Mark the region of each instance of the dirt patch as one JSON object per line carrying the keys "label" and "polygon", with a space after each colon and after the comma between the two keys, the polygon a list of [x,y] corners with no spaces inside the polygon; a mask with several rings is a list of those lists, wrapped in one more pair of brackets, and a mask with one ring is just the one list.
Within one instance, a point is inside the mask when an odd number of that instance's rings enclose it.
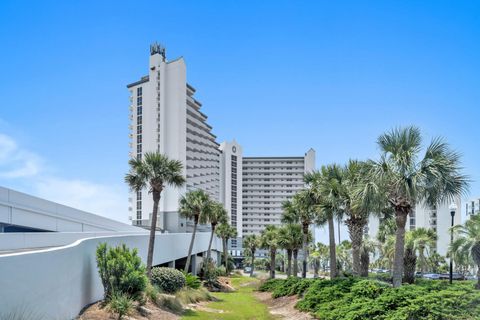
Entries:
{"label": "dirt patch", "polygon": [[276,299],[272,298],[271,293],[269,292],[255,292],[255,295],[258,300],[268,306],[269,311],[272,315],[279,316],[285,319],[305,320],[314,319],[314,317],[307,313],[302,312],[294,308],[298,300],[298,296],[289,296],[281,297]]}
{"label": "dirt patch", "polygon": [[219,309],[215,309],[207,307],[207,304],[210,302],[199,302],[201,303],[193,304],[189,305],[189,308],[193,310],[202,311],[212,313],[224,313],[227,311]]}
{"label": "dirt patch", "polygon": [[[121,318],[127,320],[152,320],[156,319],[169,320],[177,320],[181,317],[171,312],[162,309],[149,302],[144,306],[152,312],[146,317],[142,316],[136,309],[129,317],[125,317]],[[82,312],[82,314],[76,319],[81,320],[114,320],[118,319],[118,316],[111,313],[101,306],[101,302],[99,302],[92,305]]]}

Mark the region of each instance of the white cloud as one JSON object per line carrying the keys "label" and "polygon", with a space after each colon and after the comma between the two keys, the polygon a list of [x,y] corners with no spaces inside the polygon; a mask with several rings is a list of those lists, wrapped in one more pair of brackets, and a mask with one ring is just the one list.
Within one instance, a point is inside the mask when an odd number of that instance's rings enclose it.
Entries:
{"label": "white cloud", "polygon": [[18,178],[34,176],[39,173],[41,166],[41,162],[40,157],[26,150],[19,148],[16,142],[10,137],[4,134],[0,134],[0,177],[5,178]]}
{"label": "white cloud", "polygon": [[0,178],[7,179],[11,182],[29,186],[29,190],[20,190],[48,200],[53,201],[69,206],[123,222],[128,223],[128,213],[127,209],[128,205],[128,191],[126,187],[119,185],[106,185],[84,180],[72,179],[66,179],[49,174],[42,165],[44,162],[40,156],[22,148],[18,144],[12,137],[0,133]]}

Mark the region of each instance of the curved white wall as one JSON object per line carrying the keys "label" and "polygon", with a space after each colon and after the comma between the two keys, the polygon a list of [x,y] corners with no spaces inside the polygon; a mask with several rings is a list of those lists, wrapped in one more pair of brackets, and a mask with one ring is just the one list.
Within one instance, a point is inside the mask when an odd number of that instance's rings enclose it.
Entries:
{"label": "curved white wall", "polygon": [[[103,241],[112,246],[124,243],[130,248],[137,248],[141,257],[145,262],[148,244],[148,235],[124,235],[83,239],[67,246],[32,252],[28,252],[0,255],[0,315],[17,310],[27,310],[42,319],[74,319],[84,306],[103,298],[103,290],[97,270],[95,258],[96,246]],[[154,264],[160,264],[185,257],[187,252],[191,234],[181,233],[177,234],[157,234],[154,257]],[[208,247],[209,233],[198,233],[196,239],[193,253],[198,253],[206,251]],[[213,249],[221,248],[220,240],[214,239]]]}

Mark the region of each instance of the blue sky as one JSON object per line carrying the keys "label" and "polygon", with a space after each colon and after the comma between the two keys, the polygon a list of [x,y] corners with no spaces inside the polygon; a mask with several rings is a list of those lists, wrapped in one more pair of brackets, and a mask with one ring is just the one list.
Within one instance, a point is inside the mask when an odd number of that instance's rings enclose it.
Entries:
{"label": "blue sky", "polygon": [[244,146],[245,155],[300,155],[312,146],[317,152],[317,165],[378,156],[375,141],[379,134],[392,127],[413,124],[422,128],[427,142],[435,135],[443,136],[462,154],[465,170],[472,178],[471,196],[480,196],[480,147],[478,126],[480,117],[480,1],[168,1],[1,1],[0,6],[0,185],[31,193],[125,221],[127,216],[126,188],[123,181],[128,159],[128,92],[125,86],[147,73],[149,43],[159,41],[166,45],[168,58],[186,57],[188,82],[197,88],[197,95],[219,141],[235,139]]}

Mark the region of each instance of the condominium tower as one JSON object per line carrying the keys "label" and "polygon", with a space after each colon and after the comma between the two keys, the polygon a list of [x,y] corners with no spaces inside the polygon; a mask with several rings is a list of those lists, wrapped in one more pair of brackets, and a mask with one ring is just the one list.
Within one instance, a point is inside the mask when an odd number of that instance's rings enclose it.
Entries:
{"label": "condominium tower", "polygon": [[305,187],[303,178],[304,174],[315,169],[315,151],[311,149],[306,152],[304,156],[290,157],[243,157],[243,175],[242,179],[243,195],[243,216],[242,223],[243,235],[254,234],[258,234],[268,225],[281,225],[282,203],[290,198],[298,191]]}
{"label": "condominium tower", "polygon": [[[213,199],[219,200],[219,145],[211,131],[213,129],[206,122],[207,116],[200,111],[202,105],[194,97],[195,89],[186,82],[186,66],[183,58],[167,61],[164,48],[157,44],[150,47],[149,73],[137,81],[126,86],[130,92],[130,140],[130,157],[142,158],[146,152],[158,151],[172,159],[180,160],[184,167],[183,172],[187,182],[185,186],[180,188],[167,187],[162,193],[159,209],[159,217],[157,227],[163,230],[176,231],[187,231],[187,220],[179,218],[178,211],[179,197],[188,190],[201,189],[209,193]],[[149,225],[153,206],[153,201],[147,190],[130,194],[130,208],[132,223],[136,225],[145,226]]]}

